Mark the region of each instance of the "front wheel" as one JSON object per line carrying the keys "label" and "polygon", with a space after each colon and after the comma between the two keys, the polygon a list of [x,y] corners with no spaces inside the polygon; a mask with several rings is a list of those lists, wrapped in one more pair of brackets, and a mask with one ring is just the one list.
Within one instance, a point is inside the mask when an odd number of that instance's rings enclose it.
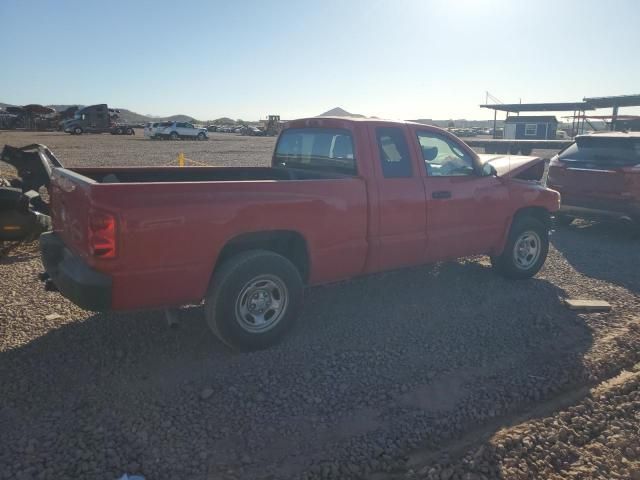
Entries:
{"label": "front wheel", "polygon": [[241,350],[256,350],[266,348],[276,343],[293,326],[302,302],[303,294],[303,283],[298,269],[286,258],[273,252],[262,250],[252,250],[238,255],[224,262],[214,275],[205,302],[205,316],[210,329],[223,341],[231,347]]}
{"label": "front wheel", "polygon": [[132,135],[134,134],[134,130],[131,128],[127,128],[126,130],[126,134],[128,135]]}
{"label": "front wheel", "polygon": [[548,229],[541,221],[533,217],[522,217],[515,220],[511,228],[504,250],[500,256],[491,257],[493,267],[503,276],[515,279],[521,279],[533,277],[542,267],[547,257],[549,246]]}
{"label": "front wheel", "polygon": [[197,135],[197,140],[202,141],[204,141],[206,137],[206,135],[202,132]]}
{"label": "front wheel", "polygon": [[81,135],[83,132],[82,128],[78,127],[75,127],[74,131],[73,129],[74,134],[79,135]]}

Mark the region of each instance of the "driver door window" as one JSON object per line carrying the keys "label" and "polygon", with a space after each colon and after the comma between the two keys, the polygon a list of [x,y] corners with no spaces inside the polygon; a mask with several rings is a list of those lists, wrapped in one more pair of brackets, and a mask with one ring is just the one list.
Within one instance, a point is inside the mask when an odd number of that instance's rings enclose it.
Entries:
{"label": "driver door window", "polygon": [[433,132],[424,131],[416,133],[428,176],[469,176],[474,175],[474,165],[472,157],[453,141],[443,136],[437,134]]}

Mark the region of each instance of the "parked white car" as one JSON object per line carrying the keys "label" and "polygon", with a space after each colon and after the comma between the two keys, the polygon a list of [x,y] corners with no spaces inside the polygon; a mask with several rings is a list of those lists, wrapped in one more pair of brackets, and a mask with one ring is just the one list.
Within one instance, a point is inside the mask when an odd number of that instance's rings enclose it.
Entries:
{"label": "parked white car", "polygon": [[144,136],[148,138],[153,139],[159,138],[159,132],[170,125],[172,122],[151,122],[145,124],[144,131]]}
{"label": "parked white car", "polygon": [[208,139],[207,130],[204,128],[198,128],[189,123],[183,122],[169,122],[167,126],[157,131],[156,135],[161,138],[176,140],[181,139],[189,139],[204,140]]}

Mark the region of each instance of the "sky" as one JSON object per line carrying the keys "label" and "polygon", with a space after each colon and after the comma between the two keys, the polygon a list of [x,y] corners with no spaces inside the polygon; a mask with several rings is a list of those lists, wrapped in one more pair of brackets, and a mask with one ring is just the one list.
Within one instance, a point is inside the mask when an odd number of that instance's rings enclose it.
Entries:
{"label": "sky", "polygon": [[[505,103],[565,101],[580,101],[583,97],[640,94],[640,3],[635,0],[526,1],[522,0],[334,0],[150,1],[0,0],[0,29],[3,43],[0,52],[0,102],[15,104],[103,104],[154,115],[186,114],[202,120],[226,116],[253,121],[276,113],[287,119],[317,115],[337,105],[353,113],[400,119],[493,118],[493,112],[479,107],[487,91]],[[625,108],[620,114],[640,114],[639,108]]]}

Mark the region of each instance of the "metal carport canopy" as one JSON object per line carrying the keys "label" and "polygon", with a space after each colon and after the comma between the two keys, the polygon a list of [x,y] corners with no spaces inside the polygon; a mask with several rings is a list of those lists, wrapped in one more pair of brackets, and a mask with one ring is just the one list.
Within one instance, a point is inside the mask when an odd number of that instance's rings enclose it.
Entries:
{"label": "metal carport canopy", "polygon": [[516,104],[488,104],[480,105],[481,108],[487,108],[501,111],[517,113],[521,112],[564,111],[577,111],[594,110],[595,108],[592,104],[585,102],[559,102],[555,103],[538,103]]}
{"label": "metal carport canopy", "polygon": [[624,95],[620,96],[598,97],[585,98],[582,100],[596,108],[626,107],[640,106],[640,94],[635,95]]}

